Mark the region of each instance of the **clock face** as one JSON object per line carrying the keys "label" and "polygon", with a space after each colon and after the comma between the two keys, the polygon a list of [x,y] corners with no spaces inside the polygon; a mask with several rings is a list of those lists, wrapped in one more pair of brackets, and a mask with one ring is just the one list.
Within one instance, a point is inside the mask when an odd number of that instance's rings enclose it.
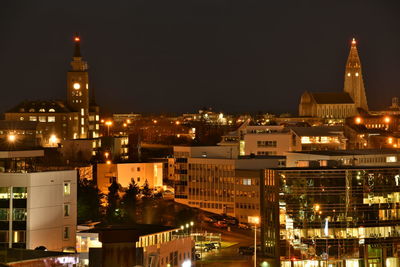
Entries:
{"label": "clock face", "polygon": [[73,84],[73,88],[77,90],[78,90],[82,87],[81,86],[80,84],[76,82],[76,83]]}

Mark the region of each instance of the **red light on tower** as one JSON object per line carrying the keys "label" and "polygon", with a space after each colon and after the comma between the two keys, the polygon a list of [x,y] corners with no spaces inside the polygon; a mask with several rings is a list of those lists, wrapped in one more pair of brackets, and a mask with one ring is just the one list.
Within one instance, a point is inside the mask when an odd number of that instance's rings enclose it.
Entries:
{"label": "red light on tower", "polygon": [[80,42],[80,38],[81,37],[77,36],[75,37],[74,38],[75,43],[76,42]]}

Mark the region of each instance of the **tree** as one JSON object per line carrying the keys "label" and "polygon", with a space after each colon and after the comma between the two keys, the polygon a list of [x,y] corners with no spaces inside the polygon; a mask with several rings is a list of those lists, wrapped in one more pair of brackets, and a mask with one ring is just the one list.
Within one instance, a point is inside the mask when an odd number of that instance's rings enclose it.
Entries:
{"label": "tree", "polygon": [[93,180],[83,179],[79,179],[78,183],[77,192],[77,215],[79,223],[90,221],[96,221],[100,219],[101,194],[96,184]]}
{"label": "tree", "polygon": [[139,189],[137,185],[132,178],[131,181],[128,187],[125,191],[125,193],[121,200],[121,208],[123,211],[123,215],[124,219],[129,221],[130,222],[136,222],[137,220],[136,216],[137,208],[137,196],[139,192]]}
{"label": "tree", "polygon": [[143,187],[142,192],[144,196],[144,197],[149,198],[152,196],[152,191],[149,186],[148,180],[146,179]]}
{"label": "tree", "polygon": [[120,196],[120,192],[121,186],[117,183],[116,179],[112,179],[114,180],[108,188],[109,192],[107,195],[107,200],[108,204],[107,206],[106,213],[107,221],[110,223],[115,223],[120,222],[121,216],[121,211],[119,208]]}

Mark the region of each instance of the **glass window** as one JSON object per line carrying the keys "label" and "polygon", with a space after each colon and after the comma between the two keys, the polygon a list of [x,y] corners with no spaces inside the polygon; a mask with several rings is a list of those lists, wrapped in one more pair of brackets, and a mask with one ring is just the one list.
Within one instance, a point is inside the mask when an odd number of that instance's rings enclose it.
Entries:
{"label": "glass window", "polygon": [[64,194],[64,196],[67,196],[71,194],[71,183],[69,182],[64,182],[63,190]]}
{"label": "glass window", "polygon": [[27,213],[25,208],[16,208],[14,209],[13,210],[13,221],[26,221],[26,215]]}
{"label": "glass window", "polygon": [[9,209],[5,208],[1,208],[0,211],[0,221],[8,221],[9,219]]}
{"label": "glass window", "polygon": [[39,122],[46,122],[46,116],[39,116]]}
{"label": "glass window", "polygon": [[8,240],[8,231],[0,231],[0,243],[3,243],[8,242],[9,238]]}
{"label": "glass window", "polygon": [[10,198],[10,194],[9,189],[8,187],[0,187],[0,199],[8,199]]}
{"label": "glass window", "polygon": [[13,187],[13,198],[16,199],[26,199],[27,197],[27,188],[25,187]]}
{"label": "glass window", "polygon": [[70,216],[70,204],[64,204],[64,217],[66,217]]}
{"label": "glass window", "polygon": [[25,231],[13,231],[13,243],[24,243],[25,241]]}
{"label": "glass window", "polygon": [[50,110],[49,108],[49,112],[55,112],[55,109],[51,108]]}
{"label": "glass window", "polygon": [[55,122],[56,121],[55,116],[49,116],[48,118],[48,122]]}
{"label": "glass window", "polygon": [[20,120],[23,121],[24,119],[24,117],[20,117]]}
{"label": "glass window", "polygon": [[29,116],[29,121],[37,121],[37,117],[35,116]]}
{"label": "glass window", "polygon": [[64,240],[68,240],[70,237],[70,227],[68,226],[64,226],[63,233],[63,238]]}

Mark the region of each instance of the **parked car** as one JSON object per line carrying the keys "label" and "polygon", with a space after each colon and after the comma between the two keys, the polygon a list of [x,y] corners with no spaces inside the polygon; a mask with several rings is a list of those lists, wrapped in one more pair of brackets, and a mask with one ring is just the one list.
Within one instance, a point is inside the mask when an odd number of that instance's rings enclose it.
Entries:
{"label": "parked car", "polygon": [[213,225],[219,228],[227,228],[228,226],[226,222],[224,221],[218,221],[213,224]]}
{"label": "parked car", "polygon": [[224,218],[224,221],[229,225],[236,225],[238,224],[238,220],[234,217],[228,216]]}
{"label": "parked car", "polygon": [[239,223],[238,226],[238,228],[243,229],[250,229],[250,226],[244,223]]}
{"label": "parked car", "polygon": [[239,246],[238,253],[241,255],[253,255],[254,253],[254,247],[241,246],[240,248]]}

